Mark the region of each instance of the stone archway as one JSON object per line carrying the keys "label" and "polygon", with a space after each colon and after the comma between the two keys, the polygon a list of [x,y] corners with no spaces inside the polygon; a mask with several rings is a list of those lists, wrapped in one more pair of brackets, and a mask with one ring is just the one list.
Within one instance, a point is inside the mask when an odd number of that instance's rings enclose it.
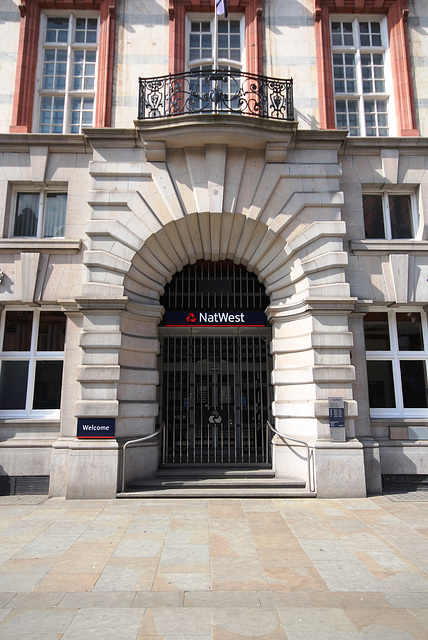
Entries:
{"label": "stone archway", "polygon": [[[345,396],[348,440],[354,437],[352,416],[357,412],[351,389],[355,374],[349,358],[352,339],[347,322],[354,304],[345,275],[347,255],[343,248],[345,225],[341,218],[342,195],[338,190],[340,170],[336,150],[343,136],[317,137],[316,131],[302,138],[302,151],[296,141],[293,153],[286,156],[291,133],[272,129],[270,124],[232,122],[237,146],[231,146],[225,119],[223,125],[205,129],[201,118],[163,131],[161,126],[136,143],[136,132],[121,132],[121,146],[130,148],[117,159],[116,144],[108,139],[108,132],[93,132],[91,142],[97,149],[97,160],[90,165],[95,188],[89,199],[93,214],[85,229],[90,242],[84,255],[87,277],[77,302],[84,319],[81,337],[82,361],[79,371],[83,394],[75,401],[75,415],[116,416],[118,441],[153,432],[157,414],[155,391],[158,382],[156,360],[159,347],[157,327],[163,312],[158,301],[167,282],[186,265],[201,259],[216,261],[228,258],[254,272],[270,297],[269,318],[273,328],[272,352],[274,361],[273,382],[275,390],[274,413],[279,431],[324,443],[321,459],[328,478],[333,463],[328,442],[328,394]],[[195,147],[185,147],[187,125],[194,128]],[[351,494],[361,495],[361,481],[352,482]],[[357,469],[361,463],[359,450],[353,468],[348,459],[345,467]],[[111,477],[108,491],[110,496],[118,479]],[[276,469],[281,475],[287,465],[279,460]],[[332,495],[329,481],[325,494]],[[153,465],[148,464],[147,473],[153,473]],[[295,474],[300,477],[302,469],[296,467]]]}

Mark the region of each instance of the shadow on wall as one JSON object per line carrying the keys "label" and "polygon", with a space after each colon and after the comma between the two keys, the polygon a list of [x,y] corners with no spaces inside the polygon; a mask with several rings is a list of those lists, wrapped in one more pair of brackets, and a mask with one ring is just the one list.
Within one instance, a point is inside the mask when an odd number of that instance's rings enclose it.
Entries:
{"label": "shadow on wall", "polygon": [[382,491],[385,493],[406,493],[410,491],[428,490],[428,473],[421,473],[421,468],[410,458],[406,454],[400,447],[394,447],[391,455],[391,447],[380,447],[381,468],[386,469],[382,474]]}

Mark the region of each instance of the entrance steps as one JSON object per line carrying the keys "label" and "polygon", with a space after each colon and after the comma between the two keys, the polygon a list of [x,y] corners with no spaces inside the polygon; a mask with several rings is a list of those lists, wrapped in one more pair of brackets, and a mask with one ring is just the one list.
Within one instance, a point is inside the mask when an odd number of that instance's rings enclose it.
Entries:
{"label": "entrance steps", "polygon": [[273,470],[264,467],[248,466],[237,467],[229,465],[218,465],[210,467],[194,465],[186,465],[161,467],[154,479],[136,479],[128,483],[124,492],[117,494],[117,498],[219,498],[227,497],[234,498],[303,498],[316,497],[316,492],[306,490],[305,482],[293,481],[282,478],[275,478]]}

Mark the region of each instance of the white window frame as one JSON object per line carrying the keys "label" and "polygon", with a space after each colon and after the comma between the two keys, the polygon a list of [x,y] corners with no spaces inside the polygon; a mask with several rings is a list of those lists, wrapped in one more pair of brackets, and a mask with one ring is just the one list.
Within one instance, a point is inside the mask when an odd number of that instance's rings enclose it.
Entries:
{"label": "white window frame", "polygon": [[[366,195],[377,195],[382,197],[383,223],[385,235],[384,239],[394,242],[402,242],[414,240],[422,240],[422,229],[419,228],[418,198],[415,191],[403,189],[396,190],[388,188],[378,189],[367,189],[363,188],[362,193],[363,197]],[[412,237],[408,239],[406,238],[392,238],[389,199],[389,196],[410,196],[411,215]],[[363,218],[364,216],[364,209],[363,211]]]}
{"label": "white window frame", "polygon": [[[35,89],[35,106],[33,116],[33,131],[38,132],[41,125],[40,118],[42,98],[45,96],[64,97],[64,113],[62,129],[62,133],[69,133],[70,125],[71,98],[93,98],[92,123],[83,125],[88,128],[94,126],[99,60],[99,38],[100,24],[99,13],[91,11],[83,12],[45,11],[41,14],[39,38],[39,47]],[[66,86],[64,91],[48,90],[42,89],[44,58],[44,52],[48,49],[62,49],[67,51],[67,65]],[[73,54],[75,49],[96,50],[94,90],[72,90],[70,86],[72,76]],[[74,42],[75,23],[77,18],[97,18],[97,44]],[[45,41],[47,22],[48,18],[69,18],[67,43],[50,43]],[[82,130],[82,124],[79,128],[79,134]]]}
{"label": "white window frame", "polygon": [[[428,326],[426,313],[420,307],[404,308],[399,308],[392,310],[388,310],[383,307],[370,309],[370,312],[379,313],[386,313],[388,317],[388,322],[390,346],[390,350],[386,351],[366,350],[366,361],[388,361],[392,362],[392,369],[396,408],[370,408],[370,416],[374,418],[413,418],[428,417],[428,408],[404,408],[401,378],[400,361],[404,360],[409,361],[424,361],[425,367],[425,377],[428,382]],[[424,349],[421,351],[399,351],[399,347],[396,317],[398,313],[416,313],[420,314]]]}
{"label": "white window frame", "polygon": [[[385,136],[366,136],[366,127],[364,105],[365,101],[382,100],[387,101],[388,137],[397,135],[396,115],[395,113],[388,33],[386,16],[366,15],[358,16],[335,14],[330,16],[330,28],[332,65],[335,119],[337,125],[336,100],[350,100],[358,102],[359,126],[360,130],[359,137],[387,137]],[[361,55],[365,53],[378,53],[383,55],[384,69],[385,93],[363,93]],[[351,53],[355,55],[356,82],[357,89],[355,93],[338,92],[334,91],[334,70],[333,57],[335,53]],[[359,26],[360,22],[371,22],[380,23],[380,30],[382,41],[382,46],[360,46]],[[333,45],[331,27],[333,22],[352,22],[354,45]]]}
{"label": "white window frame", "polygon": [[[189,70],[202,66],[212,66],[214,63],[214,33],[215,15],[211,13],[192,13],[186,12],[185,42],[185,51],[186,69]],[[213,55],[208,58],[202,58],[190,61],[190,40],[191,26],[192,22],[210,22],[213,48]],[[218,58],[218,64],[222,66],[227,66],[241,71],[245,71],[245,18],[244,14],[228,14],[228,21],[234,20],[238,20],[240,24],[241,58],[240,61],[234,60],[227,58]],[[219,16],[219,23],[222,19]]]}
{"label": "white window frame", "polygon": [[[17,306],[7,306],[0,315],[0,369],[4,361],[29,362],[28,371],[26,401],[24,410],[0,410],[0,419],[17,418],[28,419],[32,418],[41,419],[45,418],[56,419],[60,419],[60,409],[54,409],[32,410],[35,383],[36,365],[38,361],[60,361],[64,363],[65,351],[37,351],[37,345],[39,329],[40,314],[45,311],[61,311],[58,307],[52,306],[43,306],[42,308]],[[33,315],[31,341],[30,351],[3,351],[3,341],[6,322],[6,315],[7,311],[31,311]],[[63,370],[63,380],[64,378],[64,368]]]}
{"label": "white window frame", "polygon": [[[60,236],[44,236],[45,214],[45,210],[47,195],[50,193],[67,195],[67,208],[68,206],[68,191],[66,186],[61,186],[37,188],[28,186],[24,187],[16,186],[13,190],[12,197],[8,235],[9,238],[22,238],[47,239],[64,238],[65,234],[67,215],[67,210],[64,225],[64,235]],[[18,196],[25,193],[39,193],[38,216],[37,230],[35,236],[15,236],[14,233],[15,222],[17,211]]]}

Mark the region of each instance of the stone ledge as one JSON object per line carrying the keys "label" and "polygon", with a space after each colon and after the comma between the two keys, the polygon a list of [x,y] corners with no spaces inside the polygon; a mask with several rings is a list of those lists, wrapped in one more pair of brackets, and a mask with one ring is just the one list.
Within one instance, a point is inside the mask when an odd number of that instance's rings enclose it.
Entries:
{"label": "stone ledge", "polygon": [[79,252],[81,247],[81,240],[70,240],[62,238],[53,239],[19,238],[4,238],[0,240],[0,254],[7,254],[31,252],[37,252],[45,254],[75,254]]}
{"label": "stone ledge", "polygon": [[428,250],[428,241],[410,240],[373,240],[367,239],[365,240],[356,240],[350,241],[350,251],[356,255],[364,255],[368,253],[375,254],[384,255],[397,253],[402,254],[420,253],[421,252],[425,254]]}

